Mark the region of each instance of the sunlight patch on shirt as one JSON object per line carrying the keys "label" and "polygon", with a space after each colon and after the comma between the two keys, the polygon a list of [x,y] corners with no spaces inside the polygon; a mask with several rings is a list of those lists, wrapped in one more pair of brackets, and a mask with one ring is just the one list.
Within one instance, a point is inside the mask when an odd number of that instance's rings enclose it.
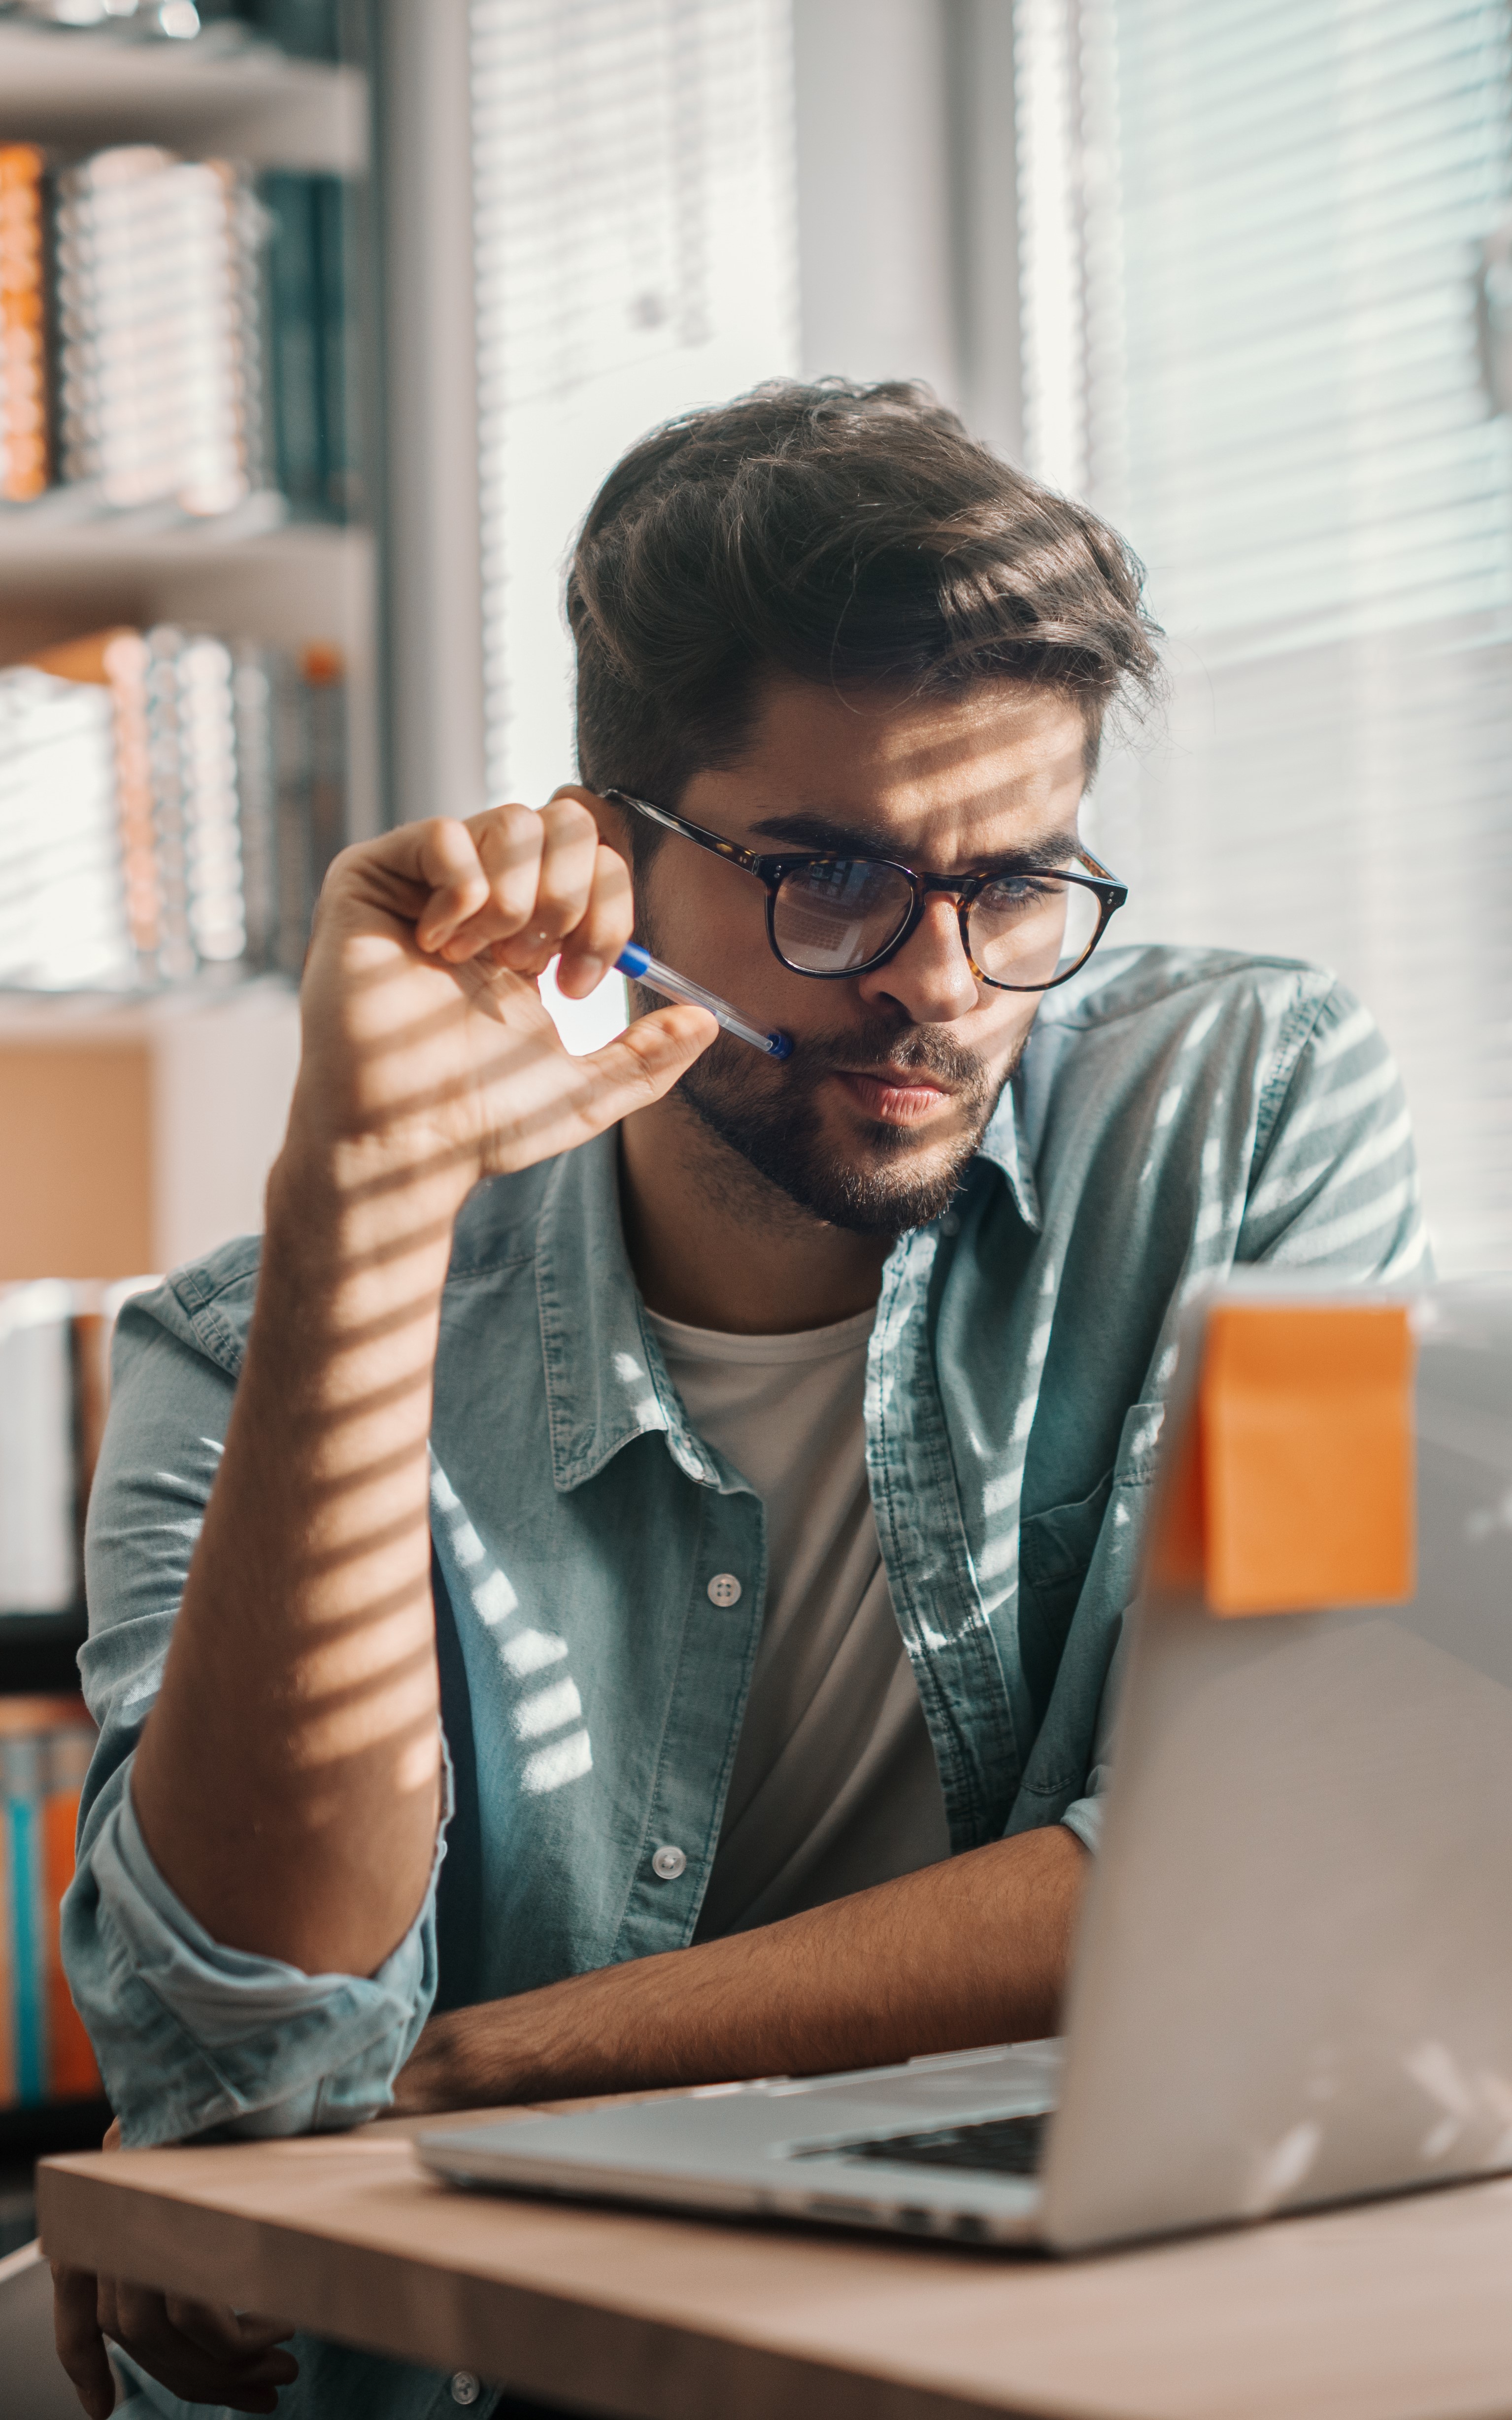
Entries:
{"label": "sunlight patch on shirt", "polygon": [[433,1465],[430,1481],[430,1492],[433,1502],[440,1511],[448,1512],[456,1509],[460,1500],[440,1465]]}
{"label": "sunlight patch on shirt", "polygon": [[532,1754],[525,1762],[521,1778],[521,1791],[529,1795],[547,1794],[587,1774],[593,1768],[589,1733],[584,1730]]}
{"label": "sunlight patch on shirt", "polygon": [[471,1569],[484,1559],[485,1550],[481,1540],[471,1523],[464,1520],[451,1529],[450,1541],[457,1562],[464,1570]]}
{"label": "sunlight patch on shirt", "polygon": [[494,1568],[472,1590],[473,1604],[480,1619],[490,1627],[495,1627],[509,1618],[518,1607],[518,1596],[503,1572]]}
{"label": "sunlight patch on shirt", "polygon": [[1222,998],[1215,998],[1199,1013],[1184,1034],[1180,1047],[1183,1051],[1192,1048],[1206,1037],[1218,1018],[1222,1004]]}
{"label": "sunlight patch on shirt", "polygon": [[1357,1007],[1332,1033],[1314,1039],[1312,1055],[1316,1064],[1324,1064],[1351,1051],[1376,1029],[1370,1011]]}
{"label": "sunlight patch on shirt", "polygon": [[531,1627],[510,1638],[503,1647],[504,1658],[509,1669],[516,1677],[522,1678],[543,1669],[566,1657],[569,1652],[567,1642],[559,1637]]}
{"label": "sunlight patch on shirt", "polygon": [[987,1539],[977,1559],[978,1575],[982,1580],[1000,1579],[1017,1568],[1020,1547],[1018,1526],[1014,1525],[1000,1535]]}
{"label": "sunlight patch on shirt", "polygon": [[986,1515],[992,1516],[1017,1505],[1021,1497],[1024,1465],[1021,1465],[988,1481],[983,1489],[983,1509]]}
{"label": "sunlight patch on shirt", "polygon": [[538,1738],[581,1717],[583,1711],[581,1697],[574,1682],[569,1677],[522,1699],[513,1710],[511,1719],[517,1736],[522,1739]]}

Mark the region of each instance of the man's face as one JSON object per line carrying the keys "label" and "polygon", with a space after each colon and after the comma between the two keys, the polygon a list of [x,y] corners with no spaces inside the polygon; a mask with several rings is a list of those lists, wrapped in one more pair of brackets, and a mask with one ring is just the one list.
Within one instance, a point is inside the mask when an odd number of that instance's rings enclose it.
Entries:
{"label": "man's face", "polygon": [[[979,986],[963,951],[955,899],[934,892],[907,944],[881,967],[848,979],[818,981],[786,970],[767,944],[764,890],[754,876],[692,843],[668,835],[636,887],[636,935],[670,966],[721,994],[762,1029],[780,1027],[794,1038],[793,1057],[779,1064],[723,1034],[677,1088],[702,1123],[810,1214],[859,1233],[896,1233],[938,1216],[950,1200],[1027,1038],[1040,997]],[[1084,769],[1084,726],[1076,706],[1055,691],[1019,683],[992,683],[955,701],[906,699],[874,689],[837,691],[787,678],[772,681],[748,752],[734,769],[699,772],[676,804],[683,816],[760,853],[815,850],[885,856],[920,870],[949,875],[1008,866],[1055,838],[1073,849]]]}

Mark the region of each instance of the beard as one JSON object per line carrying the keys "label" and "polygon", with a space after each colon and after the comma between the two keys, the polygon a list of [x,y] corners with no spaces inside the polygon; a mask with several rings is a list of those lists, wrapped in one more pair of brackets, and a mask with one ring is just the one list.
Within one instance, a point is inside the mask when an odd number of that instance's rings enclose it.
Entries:
{"label": "beard", "polygon": [[[943,1030],[874,1017],[841,1033],[804,1037],[786,1063],[763,1062],[749,1046],[723,1032],[674,1088],[707,1131],[803,1211],[829,1224],[856,1233],[895,1236],[943,1215],[956,1193],[1021,1053],[1022,1043],[1006,1067],[993,1068]],[[936,1078],[949,1088],[959,1124],[947,1140],[922,1145],[912,1128],[879,1120],[864,1121],[862,1153],[850,1157],[825,1140],[818,1087],[834,1071],[864,1072],[879,1066]],[[661,997],[631,985],[636,1015],[662,1004]]]}

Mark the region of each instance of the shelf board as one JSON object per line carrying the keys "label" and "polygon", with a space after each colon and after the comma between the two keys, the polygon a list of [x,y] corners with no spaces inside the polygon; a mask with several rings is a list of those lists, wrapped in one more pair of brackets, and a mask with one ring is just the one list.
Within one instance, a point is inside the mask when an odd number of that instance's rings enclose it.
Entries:
{"label": "shelf board", "polygon": [[123,141],[155,141],[181,148],[226,148],[252,161],[293,166],[326,166],[357,175],[366,163],[366,82],[359,69],[288,57],[265,43],[237,39],[231,29],[213,28],[192,42],[148,40],[129,36],[0,23],[0,136],[84,150]]}
{"label": "shelf board", "polygon": [[291,976],[273,972],[241,974],[221,981],[210,976],[152,990],[63,989],[47,991],[0,985],[0,1047],[55,1043],[67,1048],[97,1047],[116,1042],[131,1047],[173,1023],[223,1016],[286,1018],[299,987]]}
{"label": "shelf board", "polygon": [[370,534],[358,525],[288,520],[282,497],[257,494],[228,514],[202,518],[186,515],[167,504],[114,512],[99,508],[69,489],[56,489],[33,504],[0,506],[0,582],[171,568],[286,562],[291,566],[329,565],[339,557],[364,551],[370,544]]}

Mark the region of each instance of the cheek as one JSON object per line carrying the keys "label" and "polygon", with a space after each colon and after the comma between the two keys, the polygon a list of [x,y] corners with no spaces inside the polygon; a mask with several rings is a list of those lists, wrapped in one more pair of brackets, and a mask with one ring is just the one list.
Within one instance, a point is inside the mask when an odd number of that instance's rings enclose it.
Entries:
{"label": "cheek", "polygon": [[665,844],[637,888],[637,933],[643,938],[654,933],[656,952],[680,972],[721,992],[740,969],[770,964],[773,976],[781,971],[766,948],[765,898],[761,885],[750,876],[691,845],[673,840]]}
{"label": "cheek", "polygon": [[975,1047],[995,1065],[1016,1057],[1033,1026],[1039,1005],[1041,995],[1015,995],[985,989],[981,1012],[985,1023],[982,1037]]}

